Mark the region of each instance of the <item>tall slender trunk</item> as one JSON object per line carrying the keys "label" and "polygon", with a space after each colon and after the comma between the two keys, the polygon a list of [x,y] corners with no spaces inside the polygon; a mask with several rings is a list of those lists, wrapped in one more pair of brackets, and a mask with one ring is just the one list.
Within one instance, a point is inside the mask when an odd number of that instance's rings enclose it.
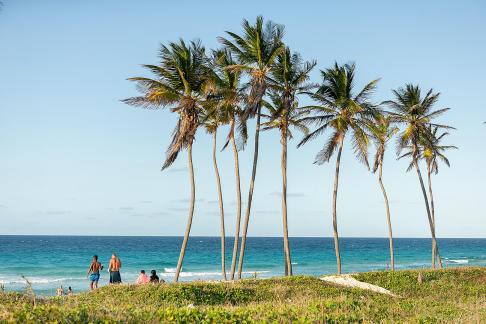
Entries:
{"label": "tall slender trunk", "polygon": [[[427,214],[431,233],[433,246],[435,246],[435,250],[438,255],[439,249],[439,248],[437,244],[434,225],[430,209],[427,195],[425,187],[419,166],[416,160],[414,160],[413,163],[417,172],[419,179],[424,199],[426,207]],[[432,266],[435,269],[435,265],[433,261]]]}
{"label": "tall slender trunk", "polygon": [[239,165],[239,161],[238,152],[234,135],[233,133],[231,140],[233,151],[235,168],[236,186],[236,193],[237,197],[236,202],[237,206],[236,221],[235,233],[233,250],[231,267],[230,274],[230,280],[234,280],[234,275],[236,267],[237,258],[238,250],[238,243],[240,230],[241,218],[241,193],[240,180]]}
{"label": "tall slender trunk", "polygon": [[217,137],[217,131],[215,130],[213,134],[213,162],[215,173],[218,192],[218,197],[220,216],[220,224],[221,246],[221,260],[222,274],[223,280],[227,280],[226,274],[225,259],[225,233],[224,214],[223,199],[219,171],[217,163],[216,153]]}
{"label": "tall slender trunk", "polygon": [[[436,246],[434,241],[432,241],[432,268],[435,268],[436,266],[436,255],[435,257]],[[431,192],[431,188],[430,179],[431,181],[430,172],[430,165],[431,164],[427,163],[428,185],[429,183],[429,196]],[[435,225],[434,208],[432,203],[432,199],[430,199],[431,207],[432,218],[432,222],[435,229]],[[429,197],[432,198],[432,196]]]}
{"label": "tall slender trunk", "polygon": [[393,240],[393,236],[392,229],[390,212],[389,203],[387,195],[382,179],[382,171],[383,161],[381,161],[379,167],[379,182],[384,198],[386,208],[387,218],[388,231],[389,239],[390,261],[391,263],[391,270],[394,271],[394,257]]}
{"label": "tall slender trunk", "polygon": [[192,143],[190,143],[187,149],[188,155],[188,166],[190,182],[191,190],[190,206],[189,210],[187,223],[183,241],[176,269],[174,281],[176,282],[178,281],[184,258],[189,236],[192,224],[194,210],[195,200],[195,183],[193,166],[192,157]]}
{"label": "tall slender trunk", "polygon": [[[434,203],[431,174],[432,172],[430,162],[427,162],[428,187],[429,191],[430,205],[432,217],[433,227],[434,225],[434,232],[436,229],[435,210]],[[435,266],[435,262],[437,262],[439,269],[443,268],[442,262],[435,243],[434,241],[432,244],[432,263],[434,268]]]}
{"label": "tall slender trunk", "polygon": [[335,250],[337,266],[337,273],[341,275],[341,262],[339,242],[339,238],[337,224],[337,212],[336,208],[337,204],[337,198],[339,178],[340,163],[343,146],[344,140],[344,135],[340,140],[338,152],[336,161],[335,178],[333,193],[333,231]]}
{"label": "tall slender trunk", "polygon": [[285,265],[285,275],[292,275],[292,267],[290,249],[288,233],[287,210],[287,135],[284,130],[281,137],[282,150],[281,157],[282,181],[282,206],[283,228],[284,241]]}
{"label": "tall slender trunk", "polygon": [[247,234],[248,227],[251,209],[252,200],[257,167],[258,156],[259,140],[261,109],[260,103],[257,110],[257,118],[255,134],[255,140],[254,155],[252,173],[249,190],[247,205],[243,229],[240,251],[238,269],[238,279],[241,279],[243,268],[244,255],[245,251]]}

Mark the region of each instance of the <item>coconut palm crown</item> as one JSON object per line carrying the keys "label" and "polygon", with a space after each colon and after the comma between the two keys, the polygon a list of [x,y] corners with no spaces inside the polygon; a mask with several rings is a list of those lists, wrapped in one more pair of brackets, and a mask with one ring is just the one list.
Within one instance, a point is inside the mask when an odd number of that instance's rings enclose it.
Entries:
{"label": "coconut palm crown", "polygon": [[246,92],[248,87],[241,84],[241,71],[231,69],[236,63],[234,56],[228,49],[213,50],[212,59],[212,71],[211,76],[205,86],[206,91],[210,93],[211,100],[214,104],[213,105],[218,111],[219,117],[221,124],[228,124],[230,127],[223,149],[227,147],[233,137],[238,135],[239,145],[240,150],[244,147],[248,138],[246,123],[243,120],[243,112],[241,108],[247,97]]}
{"label": "coconut palm crown", "polygon": [[439,162],[443,162],[446,166],[450,167],[450,163],[449,160],[445,154],[446,151],[452,149],[458,149],[458,147],[453,145],[445,145],[441,144],[444,138],[450,134],[448,132],[438,133],[439,128],[430,126],[428,133],[432,135],[431,140],[425,141],[422,154],[422,157],[430,167],[430,172],[437,174],[439,170]]}
{"label": "coconut palm crown", "polygon": [[309,82],[310,77],[310,73],[316,65],[316,61],[306,61],[304,62],[300,54],[291,52],[289,47],[285,47],[285,50],[277,56],[277,59],[268,78],[269,87],[274,91],[279,92],[283,102],[282,108],[290,107],[299,99],[295,96],[308,91],[317,86]]}
{"label": "coconut palm crown", "polygon": [[420,159],[420,141],[432,142],[431,126],[440,129],[452,129],[453,127],[432,122],[432,120],[447,112],[450,108],[442,108],[437,110],[433,110],[433,106],[438,100],[440,93],[434,93],[431,88],[422,99],[421,89],[417,85],[408,84],[404,87],[392,91],[396,99],[383,102],[383,104],[387,105],[393,110],[389,112],[391,120],[404,128],[398,137],[397,150],[398,156],[405,149],[412,148],[411,157],[414,161]]}
{"label": "coconut palm crown", "polygon": [[179,113],[179,120],[174,130],[171,142],[167,151],[167,156],[162,168],[165,169],[175,161],[180,151],[192,144],[199,123],[198,116],[201,109],[201,104],[205,98],[202,90],[208,74],[208,60],[205,54],[205,50],[200,41],[192,41],[188,44],[182,39],[176,43],[172,42],[167,46],[162,44],[159,55],[161,60],[160,65],[142,65],[154,74],[155,78],[137,77],[129,78],[130,81],[134,81],[142,95],[122,100],[127,104],[149,109],[158,109],[168,107],[174,112]]}
{"label": "coconut palm crown", "polygon": [[219,37],[219,41],[232,53],[234,54],[238,63],[227,67],[229,69],[244,72],[250,76],[251,89],[247,101],[246,110],[247,114],[255,114],[260,106],[261,100],[265,94],[267,86],[266,78],[270,71],[277,57],[284,49],[284,45],[282,41],[284,33],[284,27],[269,21],[264,25],[263,16],[258,16],[254,25],[245,19],[242,22],[243,32],[241,36],[233,32],[227,31],[229,38]]}
{"label": "coconut palm crown", "polygon": [[398,127],[392,125],[391,121],[391,117],[378,113],[373,119],[370,123],[368,128],[370,132],[372,140],[374,141],[376,149],[373,166],[372,169],[373,173],[376,173],[383,162],[387,144],[399,130]]}
{"label": "coconut palm crown", "polygon": [[305,133],[308,133],[308,129],[300,119],[308,114],[310,110],[299,108],[297,95],[304,93],[312,89],[315,85],[309,82],[311,70],[316,66],[316,61],[304,62],[298,53],[291,54],[290,48],[286,47],[284,51],[278,55],[276,62],[272,68],[271,74],[268,79],[270,89],[269,102],[264,102],[264,106],[267,108],[268,112],[265,116],[267,120],[263,125],[265,130],[273,128],[277,128],[281,130],[282,136],[291,139],[293,136],[290,127],[295,128]]}
{"label": "coconut palm crown", "polygon": [[294,134],[292,128],[306,134],[310,131],[304,122],[304,118],[309,114],[309,111],[305,109],[299,108],[297,102],[293,103],[289,110],[284,107],[284,101],[278,93],[272,92],[268,94],[270,101],[264,101],[263,106],[267,109],[267,113],[261,113],[265,120],[262,124],[262,130],[266,131],[272,129],[280,129],[282,136],[286,136],[287,139],[294,139]]}
{"label": "coconut palm crown", "polygon": [[[424,160],[430,173],[438,174],[440,161],[450,168],[450,162],[448,158],[445,154],[446,151],[452,149],[458,149],[458,147],[453,145],[442,145],[441,143],[444,138],[449,135],[449,132],[443,132],[439,134],[440,127],[435,126],[428,126],[426,130],[419,139],[416,147],[417,160]],[[401,159],[409,157],[413,157],[414,151],[412,144],[406,147],[406,152],[399,156],[398,159]],[[411,161],[408,167],[407,171],[410,171],[414,166],[413,161]],[[448,126],[450,130],[455,128]]]}
{"label": "coconut palm crown", "polygon": [[329,161],[335,151],[344,140],[345,135],[350,131],[354,150],[358,160],[369,166],[368,157],[368,152],[369,138],[367,134],[368,119],[377,111],[377,107],[369,101],[371,95],[375,89],[379,78],[370,82],[357,94],[353,93],[355,64],[346,64],[342,66],[335,63],[334,67],[321,71],[323,82],[316,92],[307,94],[319,105],[308,106],[314,113],[314,115],[306,118],[305,123],[316,125],[317,128],[302,139],[298,146],[304,145],[309,141],[317,138],[330,128],[332,130],[332,134],[320,152],[317,154],[315,163],[320,164]]}

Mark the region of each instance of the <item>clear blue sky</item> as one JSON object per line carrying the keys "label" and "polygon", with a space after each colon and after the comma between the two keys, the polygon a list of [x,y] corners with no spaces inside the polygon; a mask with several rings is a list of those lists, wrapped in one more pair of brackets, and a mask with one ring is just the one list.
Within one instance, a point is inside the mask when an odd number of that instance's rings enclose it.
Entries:
{"label": "clear blue sky", "polygon": [[[242,18],[253,20],[259,14],[286,26],[286,42],[306,58],[318,60],[318,68],[326,68],[334,62],[356,61],[358,86],[377,77],[382,77],[375,99],[379,101],[390,98],[391,90],[409,82],[418,83],[424,88],[432,87],[442,93],[438,107],[453,108],[441,121],[458,127],[448,140],[461,148],[458,152],[449,152],[452,168],[442,167],[439,175],[434,177],[438,235],[444,237],[486,237],[485,172],[486,105],[484,98],[486,82],[486,3],[482,1],[445,2],[441,1],[301,1],[285,5],[280,1],[76,1],[4,1],[0,20],[0,234],[182,235],[186,220],[187,198],[189,194],[185,154],[166,172],[159,172],[176,118],[167,111],[145,111],[125,105],[118,100],[137,94],[135,88],[125,78],[147,74],[139,64],[156,63],[159,44],[174,40],[200,38],[209,49],[218,45],[216,38],[227,30],[239,32]],[[331,197],[334,163],[318,166],[311,164],[323,141],[318,140],[297,151],[293,142],[289,151],[289,223],[291,236],[331,236]],[[382,196],[376,178],[355,160],[348,145],[344,152],[338,206],[338,219],[341,236],[386,236],[385,215]],[[406,173],[407,163],[395,161],[394,149],[390,149],[385,161],[384,180],[389,193],[395,235],[401,237],[429,237],[429,229],[416,174]],[[268,132],[263,135],[249,235],[281,236],[279,141],[275,133]],[[210,158],[210,137],[200,130],[194,148],[197,188],[197,201],[192,234],[197,235],[218,235],[219,229],[214,175]],[[231,151],[219,154],[229,235],[233,234],[235,209],[233,163]],[[241,153],[243,196],[246,200],[253,144]]]}

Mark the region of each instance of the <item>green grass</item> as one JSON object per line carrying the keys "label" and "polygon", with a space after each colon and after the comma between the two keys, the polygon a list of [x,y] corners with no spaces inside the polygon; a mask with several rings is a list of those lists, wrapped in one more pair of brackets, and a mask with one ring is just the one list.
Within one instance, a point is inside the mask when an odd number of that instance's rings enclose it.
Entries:
{"label": "green grass", "polygon": [[420,270],[423,279],[421,284],[417,279],[419,271],[375,272],[356,274],[354,278],[389,289],[400,297],[391,297],[358,289],[344,288],[325,283],[315,277],[301,276],[263,280],[245,280],[234,283],[187,283],[164,285],[122,286],[104,287],[92,293],[84,293],[69,297],[37,298],[34,307],[32,297],[17,293],[0,293],[0,322],[27,322],[100,323],[123,322],[142,323],[163,322],[250,323],[255,322],[296,323],[319,322],[415,322],[424,323],[447,322],[481,323],[486,321],[486,268],[464,268],[434,271]]}

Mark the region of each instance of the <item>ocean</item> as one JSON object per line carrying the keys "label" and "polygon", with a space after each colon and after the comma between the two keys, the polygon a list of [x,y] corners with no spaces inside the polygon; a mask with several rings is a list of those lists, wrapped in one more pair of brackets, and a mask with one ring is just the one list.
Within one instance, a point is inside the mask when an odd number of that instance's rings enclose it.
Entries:
{"label": "ocean", "polygon": [[[112,252],[116,252],[124,265],[121,270],[122,280],[127,283],[133,283],[141,269],[149,271],[155,268],[162,279],[169,281],[173,279],[182,237],[134,237],[82,236],[0,236],[0,284],[3,289],[19,291],[26,289],[26,282],[22,276],[30,281],[36,293],[40,295],[54,295],[56,288],[62,285],[66,290],[69,285],[76,292],[87,290],[89,285],[86,275],[93,254],[97,254],[106,269]],[[341,238],[341,255],[343,271],[347,273],[386,270],[389,266],[388,238]],[[335,273],[336,269],[334,247],[332,238],[305,238],[291,237],[290,242],[294,274],[319,275]],[[221,279],[220,237],[190,237],[180,281]],[[245,256],[244,277],[252,277],[265,278],[282,275],[284,271],[283,238],[269,237],[250,237],[247,241],[247,248]],[[441,238],[438,242],[445,267],[472,266],[486,266],[486,239],[463,239]],[[395,269],[428,268],[431,262],[431,240],[422,238],[395,238]],[[228,237],[226,243],[226,264],[228,273],[230,268],[233,238]],[[106,285],[109,277],[105,269],[101,274],[100,285]]]}

